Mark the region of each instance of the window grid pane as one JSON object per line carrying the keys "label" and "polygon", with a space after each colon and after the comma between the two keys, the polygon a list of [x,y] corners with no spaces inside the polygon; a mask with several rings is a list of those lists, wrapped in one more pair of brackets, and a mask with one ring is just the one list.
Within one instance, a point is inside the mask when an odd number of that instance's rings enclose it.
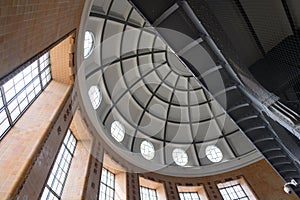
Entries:
{"label": "window grid pane", "polygon": [[249,200],[249,197],[248,197],[243,189],[240,184],[235,184],[237,185],[234,185],[226,187],[219,189],[220,192],[224,200]]}
{"label": "window grid pane", "polygon": [[90,55],[93,50],[94,42],[94,36],[92,32],[88,31],[85,32],[84,47],[84,58],[86,58]]}
{"label": "window grid pane", "polygon": [[70,130],[69,129],[64,139],[64,141],[61,147],[57,156],[46,185],[42,194],[41,200],[45,200],[60,199],[62,192],[67,176],[71,163],[72,158],[75,150],[76,143],[76,139]]}
{"label": "window grid pane", "polygon": [[179,194],[180,200],[200,200],[199,194],[196,192],[180,192]]}
{"label": "window grid pane", "polygon": [[99,200],[114,200],[115,186],[115,175],[111,172],[108,170],[104,168],[102,168],[102,172],[101,179],[100,189]]}
{"label": "window grid pane", "polygon": [[125,127],[118,121],[114,121],[111,126],[111,134],[114,139],[119,142],[122,142],[125,136]]}
{"label": "window grid pane", "polygon": [[37,97],[41,92],[48,84],[52,80],[50,60],[50,56],[49,52],[47,52],[17,74],[4,83],[1,87],[0,112],[0,138],[1,140],[8,131],[16,122],[25,111]]}
{"label": "window grid pane", "polygon": [[188,156],[186,152],[182,149],[178,148],[175,148],[172,153],[172,155],[174,162],[178,165],[183,166],[187,164],[188,162]]}
{"label": "window grid pane", "polygon": [[1,98],[0,101],[0,140],[8,130],[10,126],[7,114],[5,109],[2,95],[2,91],[0,91]]}
{"label": "window grid pane", "polygon": [[52,78],[50,64],[50,55],[48,51],[47,53],[45,53],[41,58],[40,56],[39,63],[40,64],[39,66],[42,85],[43,88],[45,88],[49,82],[50,82]]}
{"label": "window grid pane", "polygon": [[153,159],[155,155],[155,151],[154,147],[152,143],[146,140],[145,140],[141,143],[140,148],[140,149],[142,156],[148,160],[149,160]]}
{"label": "window grid pane", "polygon": [[140,194],[141,200],[158,200],[158,199],[157,195],[156,190],[149,188],[141,186],[140,189]]}

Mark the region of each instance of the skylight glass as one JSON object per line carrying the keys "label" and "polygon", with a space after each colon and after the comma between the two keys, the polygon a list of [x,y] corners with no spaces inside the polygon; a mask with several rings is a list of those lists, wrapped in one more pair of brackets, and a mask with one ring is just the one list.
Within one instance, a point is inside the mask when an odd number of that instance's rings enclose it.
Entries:
{"label": "skylight glass", "polygon": [[122,142],[125,136],[125,129],[123,125],[124,124],[122,124],[118,121],[114,121],[111,126],[111,134],[114,139],[119,142]]}
{"label": "skylight glass", "polygon": [[86,58],[92,53],[94,46],[94,36],[92,32],[88,31],[85,32],[84,47],[84,58]]}
{"label": "skylight glass", "polygon": [[223,155],[221,151],[217,146],[214,145],[210,145],[206,147],[205,152],[208,159],[212,162],[219,162],[223,159]]}
{"label": "skylight glass", "polygon": [[185,166],[188,162],[188,156],[184,150],[179,148],[177,148],[173,150],[172,155],[174,161],[177,165],[181,166]]}
{"label": "skylight glass", "polygon": [[102,99],[102,95],[98,87],[94,85],[95,86],[91,86],[88,92],[90,100],[94,109],[97,109],[100,105]]}
{"label": "skylight glass", "polygon": [[141,153],[144,158],[148,160],[152,160],[154,158],[155,154],[155,150],[153,144],[150,142],[145,140],[141,143],[140,147]]}

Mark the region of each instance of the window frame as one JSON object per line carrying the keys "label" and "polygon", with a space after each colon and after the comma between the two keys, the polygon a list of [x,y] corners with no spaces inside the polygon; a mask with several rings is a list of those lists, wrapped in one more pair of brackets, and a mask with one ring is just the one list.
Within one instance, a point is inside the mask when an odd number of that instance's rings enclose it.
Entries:
{"label": "window frame", "polygon": [[144,159],[145,157],[145,159],[150,161],[154,159],[156,151],[155,150],[153,143],[147,140],[143,140],[140,145],[140,152],[143,157]]}
{"label": "window frame", "polygon": [[[0,114],[3,114],[0,124],[0,127],[7,119],[9,126],[0,129],[0,141],[6,136],[9,131],[17,122],[38,97],[50,83],[52,79],[52,73],[50,55],[50,49],[42,54],[36,57],[29,62],[21,66],[15,71],[6,77],[2,80],[0,86],[0,102],[2,103],[2,107],[0,107]],[[22,83],[22,87],[18,88],[17,85]],[[18,113],[14,116],[15,111]],[[10,92],[13,93],[10,97]],[[42,81],[46,78],[45,82]],[[46,76],[43,79],[42,76]],[[26,105],[24,107],[24,101]]]}
{"label": "window frame", "polygon": [[[227,195],[230,199],[231,200],[238,200],[247,198],[246,199],[246,200],[250,200],[249,196],[247,195],[245,191],[242,187],[241,184],[237,183],[237,184],[232,185],[221,188],[219,188],[220,194],[221,192],[221,196],[224,200],[225,199],[223,195],[222,191],[225,191]],[[240,197],[238,195],[238,193],[235,188],[236,187],[238,186],[242,192],[244,196]],[[238,198],[231,198],[231,194],[233,194],[237,196]],[[235,192],[233,193],[228,191],[228,189],[231,189]]]}
{"label": "window frame", "polygon": [[179,198],[180,198],[180,193],[197,193],[200,199],[203,200],[209,200],[208,194],[207,193],[205,189],[205,186],[202,184],[198,185],[192,185],[188,186],[184,185],[177,185],[177,189]]}
{"label": "window frame", "polygon": [[[115,174],[106,168],[104,167],[102,167],[101,177],[100,181],[99,192],[98,197],[99,195],[98,199],[101,200],[102,195],[101,190],[103,184],[105,188],[104,197],[104,199],[102,200],[106,200],[108,196],[110,200],[110,198],[109,193],[108,195],[107,193],[108,189],[113,191],[113,196],[111,198],[114,199],[115,199],[115,190],[116,174]],[[108,178],[109,180],[112,176],[113,181],[111,187],[108,183]],[[103,172],[106,171],[106,178],[105,182],[102,178],[103,178]]]}
{"label": "window frame", "polygon": [[248,198],[250,200],[256,200],[258,199],[255,193],[252,189],[250,185],[247,183],[246,179],[242,176],[238,176],[237,179],[232,180],[224,182],[216,182],[217,187],[219,191],[221,197],[224,199],[220,190],[224,188],[226,188],[237,185],[241,185],[239,186],[241,187],[243,192],[246,194],[246,198]]}
{"label": "window frame", "polygon": [[[139,187],[140,193],[140,199],[143,200],[144,200],[143,198],[143,194],[146,194],[144,193],[142,192],[145,191],[147,192],[147,199],[152,200],[158,200],[158,196],[157,191],[156,189],[148,188],[150,187],[141,186]],[[155,196],[152,196],[150,192],[150,191],[153,192],[154,192]]]}
{"label": "window frame", "polygon": [[[209,145],[205,147],[205,153],[206,157],[210,162],[214,163],[218,163],[223,161],[224,156],[222,151],[218,146],[214,145]],[[213,151],[214,153],[211,152]],[[214,155],[215,153],[215,157]]]}
{"label": "window frame", "polygon": [[[199,196],[198,192],[194,191],[196,192],[181,192],[177,193],[179,194],[179,199],[182,200],[201,200],[200,195]],[[193,198],[192,195],[192,194],[196,194],[197,195],[197,199]],[[190,197],[191,198],[186,198],[185,196],[187,193]]]}
{"label": "window frame", "polygon": [[[44,193],[46,194],[45,200],[46,198],[46,200],[51,197],[51,195],[60,200],[62,196],[63,191],[68,175],[72,162],[78,141],[73,133],[69,128],[65,136],[53,163],[52,165],[44,186],[39,199],[42,200]],[[55,181],[60,182],[61,186],[60,194],[57,194],[52,187],[55,182]],[[64,177],[61,182],[61,180],[57,178],[60,168],[62,172],[66,166],[67,170],[63,172],[65,172]],[[67,156],[71,156],[69,161],[66,160]],[[63,175],[61,173],[59,177],[60,179]],[[51,179],[52,179],[51,183],[51,185],[48,184]],[[73,146],[72,149],[70,149],[69,145]],[[65,163],[63,163],[63,166],[61,166],[64,159]],[[74,146],[72,143],[72,142],[75,142]],[[65,153],[69,155],[65,156]],[[52,178],[51,177],[54,173],[53,178]],[[58,163],[57,165],[56,167],[56,163]],[[59,155],[62,154],[61,156]]]}
{"label": "window frame", "polygon": [[[88,90],[88,95],[92,106],[94,110],[96,110],[100,107],[102,100],[103,96],[102,98],[102,93],[99,88],[98,85],[91,85]],[[95,93],[97,94],[97,98],[93,98],[95,97]]]}
{"label": "window frame", "polygon": [[126,131],[124,124],[123,125],[120,121],[116,120],[112,122],[110,131],[111,133],[112,138],[114,138],[116,142],[122,143],[122,141],[123,141],[125,137]]}
{"label": "window frame", "polygon": [[186,166],[189,162],[189,157],[187,153],[184,149],[180,148],[174,148],[172,152],[172,157],[175,164],[182,167]]}
{"label": "window frame", "polygon": [[[84,36],[84,38],[83,43],[84,41],[83,48],[83,58],[86,59],[91,55],[95,47],[95,37],[94,33],[90,30],[86,30]],[[86,46],[85,45],[86,39],[85,41],[85,36],[87,33],[90,34],[92,40],[91,45],[91,47],[90,47],[88,52],[85,56],[85,49],[88,49],[84,47]]]}

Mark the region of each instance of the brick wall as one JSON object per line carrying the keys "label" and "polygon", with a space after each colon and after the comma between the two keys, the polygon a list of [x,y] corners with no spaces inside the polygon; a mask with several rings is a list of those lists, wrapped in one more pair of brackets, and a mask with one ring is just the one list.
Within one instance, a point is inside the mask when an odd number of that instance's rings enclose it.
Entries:
{"label": "brick wall", "polygon": [[15,69],[15,68],[43,50],[68,33],[75,29],[78,29],[85,0],[5,0],[1,0],[0,3],[0,77],[4,76]]}

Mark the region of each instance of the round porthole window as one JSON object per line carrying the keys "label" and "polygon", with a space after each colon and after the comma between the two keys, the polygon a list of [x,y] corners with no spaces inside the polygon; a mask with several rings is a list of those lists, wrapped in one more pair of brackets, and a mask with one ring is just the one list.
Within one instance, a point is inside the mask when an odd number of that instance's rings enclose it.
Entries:
{"label": "round porthole window", "polygon": [[177,165],[182,166],[186,165],[188,162],[188,156],[186,152],[183,149],[177,148],[173,150],[172,155],[174,161]]}
{"label": "round porthole window", "polygon": [[150,142],[145,140],[141,143],[140,148],[140,150],[143,157],[148,160],[152,160],[154,158],[155,154],[155,150],[153,144]]}
{"label": "round porthole window", "polygon": [[118,121],[114,121],[111,126],[111,134],[114,139],[119,142],[122,142],[125,136],[125,129],[123,125],[124,124],[122,124]]}
{"label": "round porthole window", "polygon": [[205,152],[207,157],[210,161],[215,163],[219,162],[223,159],[223,155],[221,151],[217,146],[213,145],[210,145],[206,147]]}
{"label": "round porthole window", "polygon": [[89,97],[92,105],[94,109],[97,109],[100,105],[102,99],[102,95],[98,87],[94,85],[95,86],[91,86],[88,92]]}
{"label": "round porthole window", "polygon": [[94,34],[92,32],[88,31],[85,32],[84,47],[84,58],[87,58],[92,52],[94,48]]}

